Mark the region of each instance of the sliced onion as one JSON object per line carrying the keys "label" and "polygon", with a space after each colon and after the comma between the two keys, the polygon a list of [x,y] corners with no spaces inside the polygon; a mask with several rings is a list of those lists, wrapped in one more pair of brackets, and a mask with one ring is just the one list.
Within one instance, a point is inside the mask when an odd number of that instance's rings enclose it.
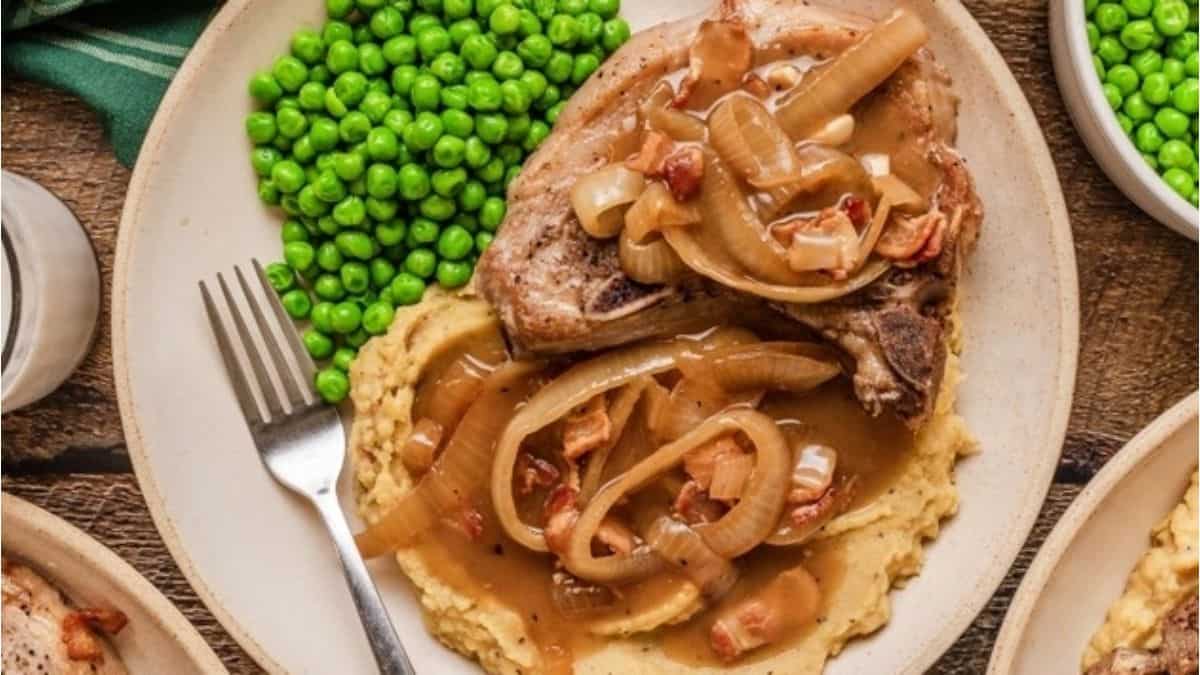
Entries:
{"label": "sliced onion", "polygon": [[498,519],[509,537],[529,549],[541,552],[547,551],[542,529],[522,522],[518,515],[512,487],[515,462],[524,439],[558,420],[593,397],[644,377],[668,371],[676,367],[676,359],[685,354],[710,349],[746,339],[743,332],[718,330],[709,332],[698,338],[685,337],[667,341],[648,342],[607,353],[574,366],[537,392],[512,418],[501,434],[491,466],[491,494]]}
{"label": "sliced onion", "polygon": [[[663,405],[656,412],[656,416],[650,420],[650,427],[657,439],[663,442],[675,440],[698,426],[706,419],[728,406],[730,401],[724,392],[703,380],[691,377],[684,377],[675,384]],[[680,365],[687,363],[681,359]]]}
{"label": "sliced onion", "polygon": [[[764,542],[774,546],[795,546],[803,544],[809,540],[836,516],[849,508],[853,501],[858,477],[841,478],[815,502],[793,508],[789,505],[785,510],[778,527]],[[802,523],[794,523],[794,515],[797,509],[803,509],[812,515]]]}
{"label": "sliced onion", "polygon": [[832,119],[806,140],[836,148],[849,142],[853,136],[855,129],[855,117],[848,113]]}
{"label": "sliced onion", "polygon": [[733,176],[720,159],[710,152],[705,152],[705,169],[700,194],[700,204],[703,226],[715,231],[726,252],[756,278],[772,283],[798,286],[804,279],[788,267],[785,250],[767,231],[751,208]]}
{"label": "sliced onion", "polygon": [[752,470],[754,462],[752,456],[743,454],[723,457],[715,466],[708,492],[710,497],[717,500],[726,501],[738,500],[742,497],[746,482]]}
{"label": "sliced onion", "polygon": [[608,412],[612,429],[610,442],[592,452],[581,480],[578,501],[585,504],[600,486],[603,473],[613,449],[620,444],[626,428],[644,391],[653,379],[648,376],[634,381],[623,387],[613,400]]}
{"label": "sliced onion", "polygon": [[788,261],[792,269],[798,272],[809,272],[823,270],[845,270],[855,266],[858,257],[860,238],[849,218],[840,210],[827,217],[823,214],[806,225],[794,228],[788,250]]}
{"label": "sliced onion", "polygon": [[[861,163],[849,155],[832,147],[816,143],[803,143],[796,150],[802,169],[801,175],[797,181],[775,187],[763,193],[763,219],[772,220],[786,211],[788,206],[797,201],[803,201],[805,207],[815,210],[835,205],[845,194],[873,195],[873,187],[869,176]],[[797,200],[803,194],[805,199]]]}
{"label": "sliced onion", "polygon": [[709,116],[710,142],[724,161],[737,173],[756,188],[767,189],[795,181],[800,177],[800,163],[791,141],[762,102],[748,95],[736,94],[722,100]]}
{"label": "sliced onion", "polygon": [[711,352],[702,358],[701,369],[721,388],[727,391],[741,391],[762,389],[801,392],[810,390],[841,374],[841,366],[835,361],[813,357],[813,350],[803,343],[777,342],[764,342],[748,345],[735,346]]}
{"label": "sliced onion", "polygon": [[659,181],[652,181],[625,214],[625,232],[635,243],[642,243],[654,233],[666,227],[692,225],[701,222],[700,212],[694,204],[677,202],[665,184]]}
{"label": "sliced onion", "polygon": [[886,20],[877,24],[856,43],[837,56],[829,65],[784,96],[780,102],[777,115],[782,126],[794,140],[806,138],[827,121],[847,112],[855,103],[886,80],[910,57],[927,42],[929,35],[920,18],[907,9],[896,9]]}
{"label": "sliced onion", "polygon": [[876,193],[881,199],[887,199],[894,209],[908,213],[917,213],[924,212],[928,207],[928,201],[906,183],[894,174],[889,173],[884,175],[872,177],[872,182]]}
{"label": "sliced onion", "polygon": [[882,153],[866,153],[861,156],[859,161],[864,170],[873,178],[890,174],[891,169],[891,160],[890,155]]}
{"label": "sliced onion", "polygon": [[608,165],[577,180],[571,191],[571,204],[584,230],[590,235],[597,238],[609,238],[617,235],[622,227],[626,208],[638,198],[646,185],[643,174],[630,170],[621,163]]}
{"label": "sliced onion", "polygon": [[[653,522],[642,535],[655,552],[670,564],[679,570],[700,588],[702,594],[709,599],[716,599],[726,594],[738,580],[737,568],[728,560],[719,556],[708,547],[698,533],[686,524],[663,514]],[[747,461],[752,461],[750,457],[746,456]]]}
{"label": "sliced onion", "polygon": [[767,299],[790,303],[805,304],[821,303],[847,295],[863,288],[883,275],[891,267],[887,261],[872,260],[857,273],[842,281],[836,281],[820,285],[796,286],[763,283],[718,263],[704,250],[695,235],[683,228],[674,228],[664,232],[664,237],[688,267],[694,271],[725,286]]}
{"label": "sliced onion", "polygon": [[[709,20],[702,22],[689,49],[689,69],[680,86],[680,90],[673,102],[676,107],[683,107],[689,104],[696,104],[700,107],[707,107],[707,103],[728,92],[738,88],[753,62],[753,45],[743,23],[734,17],[722,17],[722,20]],[[704,94],[704,100],[696,101],[691,98],[698,91]]]}
{"label": "sliced onion", "polygon": [[818,444],[808,444],[796,449],[792,473],[791,490],[788,498],[788,502],[799,503],[815,501],[822,496],[832,483],[837,464],[837,452],[831,447]]}
{"label": "sliced onion", "polygon": [[740,431],[746,434],[755,447],[758,458],[746,492],[747,496],[715,523],[707,524],[701,535],[708,546],[719,556],[730,559],[746,552],[762,541],[774,529],[782,510],[789,478],[787,474],[790,456],[784,437],[770,417],[756,411],[738,409],[719,413],[679,439],[662,447],[628,471],[604,486],[584,509],[571,533],[562,561],[569,571],[581,578],[603,583],[629,580],[654,572],[662,561],[651,552],[638,550],[628,555],[615,555],[598,558],[593,555],[591,545],[596,529],[614,505],[627,495],[643,487],[656,477],[677,465],[686,453],[720,435]]}
{"label": "sliced onion", "polygon": [[471,496],[487,483],[487,473],[496,439],[518,405],[528,394],[531,386],[529,375],[541,368],[541,364],[525,362],[507,364],[498,368],[486,381],[482,393],[469,408],[445,448],[428,473],[386,513],[355,537],[360,553],[367,559],[411,545],[442,516],[467,506]]}
{"label": "sliced onion", "polygon": [[886,194],[880,199],[871,221],[861,235],[857,249],[856,259],[849,271],[853,272],[861,268],[874,250],[882,234],[891,212],[892,206],[891,196]]}
{"label": "sliced onion", "polygon": [[421,418],[415,425],[402,450],[402,460],[407,469],[415,473],[422,474],[427,471],[433,464],[445,430],[442,425],[430,418]]}
{"label": "sliced onion", "polygon": [[704,142],[707,138],[708,129],[704,121],[682,111],[660,108],[649,110],[647,117],[649,128],[662,132],[678,142]]}
{"label": "sliced onion", "polygon": [[661,237],[636,244],[629,235],[623,233],[619,240],[618,254],[621,267],[625,274],[635,281],[646,284],[674,284],[681,280],[689,271],[672,248]]}

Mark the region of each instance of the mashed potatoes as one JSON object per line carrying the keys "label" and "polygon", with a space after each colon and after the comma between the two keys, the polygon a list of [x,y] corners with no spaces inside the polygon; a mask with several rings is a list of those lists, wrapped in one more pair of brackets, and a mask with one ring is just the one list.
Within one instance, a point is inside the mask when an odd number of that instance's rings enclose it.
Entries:
{"label": "mashed potatoes", "polygon": [[[817,546],[836,548],[845,565],[841,580],[827,597],[822,618],[808,636],[791,648],[748,665],[734,666],[719,671],[797,675],[820,673],[827,658],[838,653],[851,638],[873,632],[890,619],[889,589],[921,570],[924,542],[937,535],[942,520],[957,511],[958,496],[952,477],[956,459],[974,447],[962,419],[953,413],[954,393],[960,378],[956,359],[951,356],[934,415],[917,436],[913,458],[903,464],[892,488],[863,508],[838,517],[826,527]],[[398,455],[412,426],[411,405],[421,369],[460,337],[496,321],[490,309],[484,302],[461,295],[432,294],[421,304],[400,310],[389,334],[371,341],[362,350],[352,372],[352,396],[356,410],[351,442],[361,515],[370,523],[413,484]],[[528,675],[549,670],[518,612],[485,594],[465,593],[458,578],[468,572],[436,564],[416,549],[398,552],[397,561],[417,587],[430,631],[449,647],[479,660],[487,672]],[[703,672],[669,658],[660,641],[644,634],[620,637],[652,629],[695,610],[696,596],[687,586],[677,597],[633,622],[594,625],[592,631],[612,635],[602,648],[577,656],[575,673],[666,673]]]}
{"label": "mashed potatoes", "polygon": [[1181,502],[1151,532],[1151,546],[1131,572],[1125,590],[1110,609],[1104,623],[1095,633],[1084,654],[1082,665],[1084,671],[1119,646],[1151,650],[1158,648],[1162,640],[1161,625],[1163,617],[1180,602],[1197,591],[1198,552],[1197,507],[1197,473],[1193,472],[1190,484]]}

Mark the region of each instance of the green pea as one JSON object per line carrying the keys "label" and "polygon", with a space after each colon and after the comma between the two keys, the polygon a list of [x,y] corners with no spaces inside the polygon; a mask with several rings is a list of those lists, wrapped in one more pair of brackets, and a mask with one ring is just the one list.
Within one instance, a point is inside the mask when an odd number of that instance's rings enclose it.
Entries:
{"label": "green pea", "polygon": [[283,89],[275,79],[269,72],[261,71],[250,78],[248,85],[248,90],[250,95],[261,104],[266,105],[274,104],[283,94]]}
{"label": "green pea", "polygon": [[366,176],[366,186],[368,194],[372,197],[379,199],[387,199],[396,194],[398,187],[398,178],[396,170],[390,164],[380,163],[375,163],[368,168]]}
{"label": "green pea", "polygon": [[392,292],[392,297],[398,305],[412,305],[420,301],[426,289],[426,285],[422,277],[413,274],[406,271],[397,274],[391,283],[390,288]]}
{"label": "green pea", "polygon": [[314,149],[320,152],[325,152],[334,148],[337,144],[340,138],[340,129],[338,123],[327,117],[322,116],[313,120],[309,132],[309,139]]}
{"label": "green pea", "polygon": [[409,23],[409,33],[415,36],[429,28],[441,26],[441,19],[432,13],[426,12],[414,14]]}
{"label": "green pea", "polygon": [[1138,74],[1143,78],[1150,74],[1161,71],[1163,63],[1163,58],[1158,52],[1151,49],[1148,49],[1132,55],[1129,62]]}
{"label": "green pea", "polygon": [[275,122],[278,134],[284,138],[294,140],[300,137],[307,131],[308,121],[304,114],[297,109],[289,108],[285,108],[275,113]]}
{"label": "green pea", "polygon": [[457,197],[467,183],[467,174],[464,168],[450,168],[441,170],[434,172],[431,178],[431,185],[434,193],[443,197],[449,198],[453,198]]}
{"label": "green pea", "polygon": [[453,46],[449,33],[440,24],[428,27],[416,34],[418,49],[426,63],[431,62],[437,55],[450,50]]}
{"label": "green pea", "polygon": [[344,400],[349,392],[349,380],[346,374],[335,368],[326,368],[317,372],[314,381],[315,388],[324,401],[331,404],[337,404]]}
{"label": "green pea", "polygon": [[327,301],[316,302],[312,309],[309,317],[313,328],[318,331],[327,335],[333,332],[330,318],[334,303]]}
{"label": "green pea", "polygon": [[521,168],[518,164],[507,168],[504,175],[503,185],[506,190],[511,183],[516,180],[520,172]]}
{"label": "green pea", "polygon": [[340,118],[347,114],[349,110],[348,106],[338,98],[337,94],[333,88],[327,88],[325,94],[325,110],[332,116],[336,118]]}
{"label": "green pea", "polygon": [[370,335],[360,328],[360,329],[344,336],[343,339],[346,345],[354,348],[358,348],[365,344],[370,339]]}
{"label": "green pea", "polygon": [[338,75],[353,71],[359,67],[359,54],[358,49],[352,42],[342,39],[329,45],[325,58],[325,65],[332,74]]}
{"label": "green pea", "polygon": [[272,67],[272,74],[284,91],[295,92],[308,80],[308,68],[302,61],[290,55],[278,58]]}
{"label": "green pea", "polygon": [[594,54],[581,54],[575,58],[570,79],[573,84],[580,85],[599,67],[599,60]]}
{"label": "green pea", "polygon": [[473,18],[468,17],[454,21],[447,29],[452,41],[454,48],[460,50],[469,38],[474,35],[482,35],[482,29],[477,21]]}
{"label": "green pea", "polygon": [[314,183],[314,187],[317,197],[326,203],[333,204],[339,202],[346,197],[347,190],[344,184],[333,170],[325,170],[321,171]]}
{"label": "green pea", "polygon": [[441,118],[429,111],[423,111],[418,113],[413,122],[407,126],[403,135],[405,144],[413,153],[431,149],[443,133]]}
{"label": "green pea", "polygon": [[1163,60],[1161,72],[1166,76],[1169,83],[1173,86],[1178,84],[1185,79],[1185,72],[1186,68],[1184,62],[1178,59],[1168,57]]}
{"label": "green pea", "polygon": [[356,302],[340,302],[333,307],[330,316],[330,322],[334,332],[342,334],[352,333],[358,329],[361,323],[362,316],[362,312]]}
{"label": "green pea", "polygon": [[[384,116],[383,125],[389,129],[398,136],[402,134],[404,129],[413,119],[412,113],[407,110],[392,109]],[[398,153],[400,148],[397,148]]]}
{"label": "green pea", "polygon": [[505,136],[506,142],[513,143],[519,143],[527,137],[532,123],[531,117],[526,112],[508,117],[508,130]]}
{"label": "green pea", "polygon": [[1128,56],[1128,52],[1117,39],[1110,36],[1105,36],[1099,42],[1096,51],[1096,53],[1107,66],[1113,66],[1125,62]]}
{"label": "green pea", "polygon": [[470,136],[465,143],[464,159],[467,166],[473,169],[477,169],[485,165],[491,158],[491,151],[487,144],[478,136]]}
{"label": "green pea", "polygon": [[337,301],[344,297],[345,293],[344,289],[338,276],[328,273],[323,273],[317,277],[313,285],[314,292],[319,299],[330,301]]}
{"label": "green pea", "polygon": [[504,172],[506,167],[504,161],[498,157],[494,157],[482,167],[476,170],[476,176],[482,181],[486,183],[491,183],[499,181],[503,178]]}
{"label": "green pea", "polygon": [[439,108],[441,84],[435,76],[423,72],[413,81],[410,92],[410,98],[415,110],[420,111],[431,111]]}
{"label": "green pea", "polygon": [[283,160],[275,164],[271,170],[271,179],[276,188],[282,193],[291,194],[299,191],[306,181],[305,173],[298,163],[292,160]]}
{"label": "green pea", "polygon": [[557,14],[549,22],[546,29],[546,34],[551,43],[556,47],[565,48],[573,47],[577,43],[579,35],[579,26],[574,17],[564,14]]}
{"label": "green pea", "polygon": [[309,72],[309,81],[313,83],[328,84],[332,78],[332,74],[324,64],[323,62],[310,67]]}
{"label": "green pea", "polygon": [[463,111],[469,107],[468,98],[468,87],[461,84],[456,84],[443,87],[441,93],[441,103],[444,108]]}
{"label": "green pea", "polygon": [[251,164],[256,174],[260,177],[269,177],[271,170],[275,164],[282,160],[283,156],[279,151],[272,147],[266,146],[256,147],[251,154]]}
{"label": "green pea", "polygon": [[321,82],[305,82],[297,94],[297,100],[301,109],[310,112],[322,112],[325,108],[325,103],[326,87]]}
{"label": "green pea", "polygon": [[[451,224],[459,226],[471,233],[478,231],[479,227],[478,220],[474,214],[460,212],[451,220]],[[472,182],[478,183],[477,180]],[[481,188],[483,184],[479,184]]]}
{"label": "green pea", "polygon": [[[532,123],[528,134],[522,144],[522,146],[527,152],[531,152],[537,148],[550,134],[550,128],[548,124],[539,120]],[[514,165],[518,163],[509,163]]]}
{"label": "green pea", "polygon": [[1200,76],[1200,54],[1193,52],[1185,60],[1184,72],[1191,77],[1195,77]]}
{"label": "green pea", "polygon": [[454,261],[463,259],[469,255],[473,247],[473,236],[464,228],[457,225],[451,225],[442,232],[437,242],[437,253],[441,258]]}
{"label": "green pea", "polygon": [[443,10],[447,18],[452,20],[463,19],[470,16],[473,13],[474,9],[472,0],[444,0],[443,6]]}
{"label": "green pea", "polygon": [[302,339],[306,349],[310,355],[315,360],[322,360],[329,357],[333,350],[334,345],[332,340],[329,336],[314,329],[310,328],[304,332]]}
{"label": "green pea", "polygon": [[553,46],[550,41],[545,35],[535,34],[527,37],[520,42],[516,49],[517,56],[527,65],[534,68],[542,68],[547,64],[553,52]]}
{"label": "green pea", "polygon": [[356,349],[349,347],[340,347],[334,351],[331,360],[331,366],[347,374],[357,354]]}
{"label": "green pea", "polygon": [[394,310],[390,304],[379,302],[375,302],[368,305],[362,316],[362,327],[369,334],[374,335],[378,335],[387,331],[394,317]]}
{"label": "green pea", "polygon": [[[470,135],[474,128],[474,119],[468,114],[460,110],[450,109],[443,111],[440,115],[445,133],[460,139],[465,139]],[[439,143],[447,137],[444,136]]]}
{"label": "green pea", "polygon": [[560,102],[563,98],[561,89],[556,84],[548,84],[546,90],[543,94],[535,103],[535,108],[544,110],[549,108]]}
{"label": "green pea", "polygon": [[1111,2],[1104,2],[1098,5],[1093,15],[1094,20],[1101,31],[1107,34],[1120,31],[1128,22],[1128,14],[1124,8],[1119,4]]}
{"label": "green pea", "polygon": [[393,66],[416,64],[418,59],[417,39],[409,35],[397,35],[385,41],[381,48],[384,59]]}
{"label": "green pea", "polygon": [[348,106],[356,106],[361,102],[366,94],[368,85],[367,78],[359,71],[349,71],[338,75],[334,82],[333,89],[339,100]]}
{"label": "green pea", "polygon": [[395,133],[389,128],[385,126],[372,128],[365,139],[367,152],[371,159],[379,161],[387,161],[394,160],[398,153],[399,141]]}
{"label": "green pea", "polygon": [[369,270],[366,265],[360,262],[348,262],[340,268],[339,273],[340,278],[345,289],[349,294],[359,294],[364,292],[369,288],[370,280]]}
{"label": "green pea", "polygon": [[1143,97],[1148,103],[1155,105],[1162,105],[1171,96],[1171,87],[1166,77],[1162,72],[1148,74],[1143,82],[1140,90]]}
{"label": "green pea", "polygon": [[[336,42],[344,40],[349,41],[353,41],[353,27],[347,22],[340,20],[327,21],[322,32],[322,39],[326,45],[331,45]],[[335,17],[339,19],[343,17]]]}
{"label": "green pea", "polygon": [[475,237],[475,248],[478,253],[482,254],[491,244],[495,236],[490,232],[483,231],[476,234]]}
{"label": "green pea", "polygon": [[351,111],[344,116],[338,123],[340,137],[345,143],[355,144],[365,140],[372,127],[370,119],[363,113],[359,111]]}
{"label": "green pea", "polygon": [[500,225],[504,218],[506,209],[504,200],[498,197],[489,197],[484,203],[479,212],[479,220],[481,227],[489,231],[495,231]]}
{"label": "green pea", "polygon": [[610,19],[616,16],[619,10],[620,4],[620,0],[588,0],[588,10],[597,14],[606,19]]}
{"label": "green pea", "polygon": [[427,171],[419,165],[410,163],[402,166],[399,172],[399,190],[402,197],[410,201],[416,201],[426,196],[430,190],[430,180]]}
{"label": "green pea", "polygon": [[448,84],[455,84],[462,81],[466,71],[466,65],[461,57],[451,52],[444,52],[436,57],[429,67],[431,72],[442,82]]}
{"label": "green pea", "polygon": [[470,279],[472,271],[471,265],[466,262],[456,262],[445,260],[438,262],[436,272],[437,280],[442,287],[450,289],[458,288],[464,286]]}
{"label": "green pea", "polygon": [[1124,47],[1133,51],[1140,51],[1153,45],[1158,35],[1154,25],[1150,20],[1140,19],[1128,22],[1121,30],[1119,38]]}
{"label": "green pea", "polygon": [[369,260],[373,256],[374,250],[371,237],[364,232],[353,230],[339,232],[335,239],[335,245],[338,252],[346,257],[363,261]]}
{"label": "green pea", "polygon": [[1134,137],[1135,145],[1140,152],[1145,153],[1157,153],[1162,146],[1165,140],[1157,127],[1151,122],[1145,122],[1137,126]]}
{"label": "green pea", "polygon": [[453,168],[458,166],[462,163],[465,153],[465,142],[462,138],[447,134],[440,137],[431,152],[432,161],[438,166],[444,168]]}
{"label": "green pea", "polygon": [[592,47],[600,44],[602,36],[604,19],[596,13],[590,12],[586,12],[576,17],[579,33],[579,45],[582,47]]}
{"label": "green pea", "polygon": [[383,54],[380,46],[374,43],[365,43],[358,46],[359,51],[360,67],[362,74],[369,76],[376,76],[380,75],[388,70],[389,65]]}
{"label": "green pea", "polygon": [[276,132],[276,117],[270,113],[264,112],[253,112],[246,117],[245,124],[246,133],[253,142],[258,143],[268,143],[274,139]]}
{"label": "green pea", "polygon": [[286,292],[281,296],[281,303],[286,312],[295,320],[302,320],[308,317],[312,308],[312,302],[307,292],[301,289],[294,289]]}
{"label": "green pea", "polygon": [[359,112],[365,115],[372,124],[381,124],[387,113],[391,109],[392,103],[392,99],[389,95],[377,90],[368,90],[362,101],[359,105]]}
{"label": "green pea", "polygon": [[623,19],[618,17],[605,21],[602,32],[601,43],[604,49],[608,52],[614,52],[623,44],[628,41],[631,35],[631,31],[628,23]]}
{"label": "green pea", "polygon": [[1137,90],[1139,85],[1139,78],[1136,72],[1131,66],[1124,64],[1119,64],[1109,69],[1106,78],[1106,82],[1115,86],[1121,92],[1122,96],[1130,94]]}
{"label": "green pea", "polygon": [[546,112],[546,119],[548,123],[552,125],[555,124],[562,111],[566,104],[565,102],[559,102],[549,108]]}
{"label": "green pea", "polygon": [[1154,108],[1147,103],[1140,92],[1136,92],[1124,100],[1121,110],[1136,122],[1148,120],[1154,116]]}
{"label": "green pea", "polygon": [[339,249],[333,242],[328,241],[321,244],[316,251],[316,263],[319,268],[328,272],[336,272],[344,263],[344,259],[342,253]]}
{"label": "green pea", "polygon": [[1187,171],[1176,167],[1167,169],[1162,175],[1165,181],[1175,192],[1186,199],[1190,199],[1195,192],[1194,179]]}
{"label": "green pea", "polygon": [[516,33],[520,27],[520,14],[518,9],[511,4],[503,3],[496,7],[491,13],[488,19],[489,28],[497,34],[504,35]]}
{"label": "green pea", "polygon": [[442,222],[450,220],[456,212],[457,206],[453,200],[436,193],[429,195],[419,202],[419,212],[424,217],[438,222]]}
{"label": "green pea", "polygon": [[1167,51],[1169,55],[1182,61],[1187,59],[1196,55],[1200,39],[1195,31],[1183,32],[1170,39],[1167,44]]}
{"label": "green pea", "polygon": [[410,252],[405,259],[404,266],[407,273],[422,279],[429,279],[434,275],[437,259],[433,251],[425,248],[419,248]]}
{"label": "green pea", "polygon": [[493,43],[483,35],[472,35],[465,40],[460,50],[461,57],[473,68],[477,70],[488,70],[497,57],[498,51]]}
{"label": "green pea", "polygon": [[335,221],[339,224],[346,227],[354,227],[362,224],[366,217],[365,207],[362,200],[359,196],[351,194],[339,202],[333,207],[332,215]]}
{"label": "green pea", "polygon": [[320,62],[324,54],[324,44],[320,36],[314,31],[307,29],[302,29],[293,34],[290,45],[292,54],[306,64],[310,65]]}
{"label": "green pea", "polygon": [[372,220],[377,222],[390,220],[395,217],[399,208],[399,204],[397,200],[393,198],[379,198],[372,196],[367,196],[364,200],[368,217]]}
{"label": "green pea", "polygon": [[524,72],[524,64],[519,56],[512,51],[505,50],[499,53],[492,67],[493,74],[498,78],[503,80],[516,79]]}
{"label": "green pea", "polygon": [[304,186],[296,195],[297,205],[302,215],[312,218],[316,218],[325,215],[329,210],[330,206],[318,198],[311,183]]}
{"label": "green pea", "polygon": [[519,9],[519,24],[518,35],[523,38],[533,35],[540,34],[544,31],[541,21],[534,12],[526,8]]}
{"label": "green pea", "polygon": [[544,74],[549,81],[558,84],[568,81],[570,79],[574,65],[574,58],[568,53],[563,51],[555,50],[548,61],[544,69]]}
{"label": "green pea", "polygon": [[1159,167],[1189,169],[1196,160],[1196,156],[1189,144],[1181,140],[1173,139],[1162,144],[1158,154]]}
{"label": "green pea", "polygon": [[508,121],[504,115],[496,114],[483,114],[477,116],[475,122],[475,131],[479,138],[486,143],[494,145],[500,143],[504,140],[507,133]]}
{"label": "green pea", "polygon": [[293,264],[287,257],[287,244],[295,242],[303,243],[307,243],[311,236],[308,228],[300,222],[295,220],[288,220],[283,223],[280,232],[280,239],[284,245],[285,261],[296,270],[301,272],[301,268]]}
{"label": "green pea", "polygon": [[306,241],[298,240],[287,241],[283,248],[283,255],[290,274],[292,269],[303,272],[312,268],[315,258],[315,252],[311,244]]}
{"label": "green pea", "polygon": [[440,226],[435,222],[427,218],[421,217],[413,218],[406,242],[409,248],[416,248],[431,244],[436,241],[440,233]]}
{"label": "green pea", "polygon": [[390,283],[396,272],[395,267],[387,260],[383,258],[375,258],[370,261],[369,269],[371,282],[371,287],[378,289],[385,287]]}
{"label": "green pea", "polygon": [[1186,3],[1181,0],[1158,0],[1152,12],[1153,21],[1155,26],[1162,35],[1169,37],[1181,34],[1187,29],[1189,20],[1189,11]]}
{"label": "green pea", "polygon": [[489,78],[485,79],[478,79],[468,85],[468,102],[473,109],[483,112],[490,112],[498,110],[501,106],[503,98],[499,84],[494,79]]}
{"label": "green pea", "polygon": [[282,293],[294,287],[295,283],[295,276],[293,271],[286,263],[276,262],[268,264],[265,268],[265,274],[270,284],[276,292]]}
{"label": "green pea", "polygon": [[481,182],[474,180],[469,180],[464,183],[458,195],[458,205],[460,210],[466,212],[473,213],[479,210],[486,199],[486,190]]}
{"label": "green pea", "polygon": [[369,21],[369,28],[376,38],[386,40],[399,34],[404,30],[405,24],[404,14],[394,7],[385,6],[374,12]]}
{"label": "green pea", "polygon": [[259,181],[257,192],[259,199],[264,203],[270,205],[275,205],[279,204],[281,200],[281,196],[279,191],[273,180],[265,178]]}
{"label": "green pea", "polygon": [[1161,108],[1154,115],[1154,119],[1155,123],[1163,134],[1169,138],[1175,139],[1184,137],[1188,133],[1189,121],[1186,115],[1172,108]]}
{"label": "green pea", "polygon": [[1174,87],[1171,93],[1171,105],[1179,111],[1195,116],[1198,110],[1198,99],[1200,99],[1200,87],[1197,79],[1194,77],[1186,79]]}
{"label": "green pea", "polygon": [[385,247],[393,246],[402,243],[407,233],[407,226],[401,221],[393,221],[378,224],[374,231],[375,236],[381,245]]}

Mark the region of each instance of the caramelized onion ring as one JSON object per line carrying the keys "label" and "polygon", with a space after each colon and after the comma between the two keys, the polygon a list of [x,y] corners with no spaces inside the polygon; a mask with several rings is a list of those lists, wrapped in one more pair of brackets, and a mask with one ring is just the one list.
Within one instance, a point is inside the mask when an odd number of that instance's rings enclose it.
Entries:
{"label": "caramelized onion ring", "polygon": [[656,571],[662,560],[648,550],[636,550],[628,555],[594,556],[591,548],[594,534],[606,515],[619,500],[642,487],[680,462],[685,454],[721,435],[740,431],[748,436],[757,453],[755,467],[746,487],[746,497],[716,522],[697,528],[708,547],[720,557],[731,559],[745,553],[759,544],[774,530],[782,512],[790,475],[791,454],[785,439],[773,420],[762,413],[746,409],[734,409],[717,414],[677,440],[665,445],[601,489],[580,515],[568,541],[562,560],[567,569],[580,578],[603,583],[629,580]]}
{"label": "caramelized onion ring", "polygon": [[738,579],[737,569],[730,561],[714,553],[693,528],[664,514],[654,520],[642,535],[651,548],[669,564],[675,567],[696,584],[707,598],[714,599],[722,596],[729,591]]}
{"label": "caramelized onion ring", "polygon": [[645,186],[645,179],[642,174],[631,170],[620,163],[614,163],[579,178],[571,189],[570,196],[571,205],[582,227],[590,236],[598,238],[609,238],[618,234],[622,227],[626,208],[640,196]]}
{"label": "caramelized onion ring", "polygon": [[723,99],[712,112],[709,118],[711,144],[724,161],[753,186],[760,189],[767,189],[793,182],[800,177],[801,167],[792,142],[762,102],[746,94],[736,94]]}
{"label": "caramelized onion ring", "polygon": [[777,342],[766,342],[747,345],[740,345],[714,351],[702,357],[698,369],[725,391],[738,391],[764,389],[800,392],[810,390],[841,374],[841,366],[837,362],[815,358],[809,355],[813,351],[801,343]]}
{"label": "caramelized onion ring", "polygon": [[528,393],[531,375],[542,367],[540,363],[514,362],[500,366],[483,384],[483,391],[467,410],[445,448],[427,474],[385,514],[356,536],[356,542],[363,558],[370,558],[412,545],[423,532],[433,526],[440,517],[464,506],[471,495],[487,484],[487,472],[495,439],[517,406]]}
{"label": "caramelized onion ring", "polygon": [[622,232],[618,245],[618,256],[621,267],[625,274],[635,281],[645,284],[675,284],[690,271],[669,244],[660,237],[641,243],[636,243],[628,232]]}
{"label": "caramelized onion ring", "polygon": [[883,275],[891,267],[888,262],[876,259],[869,262],[855,275],[845,280],[821,285],[805,286],[794,286],[766,283],[752,279],[740,272],[718,264],[705,252],[695,236],[682,228],[673,228],[662,233],[664,237],[680,256],[684,263],[694,271],[725,286],[767,299],[790,303],[805,304],[821,303],[847,295],[863,288]]}

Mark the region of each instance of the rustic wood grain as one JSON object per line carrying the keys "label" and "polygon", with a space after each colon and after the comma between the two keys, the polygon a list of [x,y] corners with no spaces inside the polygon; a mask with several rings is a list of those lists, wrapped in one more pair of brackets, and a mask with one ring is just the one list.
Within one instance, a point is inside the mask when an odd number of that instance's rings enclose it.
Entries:
{"label": "rustic wood grain", "polygon": [[[998,46],[1021,85],[1041,123],[1058,169],[1072,222],[1079,270],[1082,315],[1079,372],[1068,434],[1053,487],[1026,546],[984,611],[930,672],[945,675],[983,674],[996,635],[1012,596],[1040,544],[1083,485],[1137,430],[1197,387],[1197,246],[1153,222],[1120,194],[1085,151],[1056,90],[1049,56],[1046,0],[969,0],[964,2]],[[107,292],[99,340],[82,368],[62,389],[38,405],[3,416],[5,461],[15,454],[44,456],[67,452],[51,464],[6,464],[3,489],[31,500],[85,529],[130,561],[170,597],[199,628],[234,674],[260,672],[204,609],[164,549],[128,469],[112,387]],[[116,163],[94,117],[81,103],[46,88],[8,78],[3,84],[2,144],[4,168],[33,177],[67,201],[92,234],[106,281],[110,277],[115,231],[129,173]]]}

